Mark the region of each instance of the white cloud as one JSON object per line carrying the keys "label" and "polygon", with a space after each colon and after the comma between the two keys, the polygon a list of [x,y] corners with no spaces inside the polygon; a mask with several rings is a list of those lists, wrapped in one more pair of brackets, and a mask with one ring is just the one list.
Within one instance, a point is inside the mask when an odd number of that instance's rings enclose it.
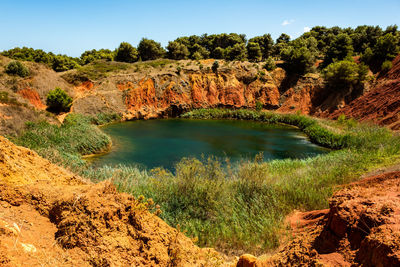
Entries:
{"label": "white cloud", "polygon": [[289,20],[284,20],[281,25],[284,26],[286,26],[293,23],[295,20],[293,19]]}
{"label": "white cloud", "polygon": [[311,29],[311,28],[306,26],[306,27],[303,28],[304,33],[305,32],[309,32]]}

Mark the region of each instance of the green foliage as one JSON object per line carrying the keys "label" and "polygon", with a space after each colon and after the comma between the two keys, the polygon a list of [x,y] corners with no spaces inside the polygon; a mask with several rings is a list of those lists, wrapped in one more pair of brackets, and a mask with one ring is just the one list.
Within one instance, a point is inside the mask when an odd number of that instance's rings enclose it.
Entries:
{"label": "green foliage", "polygon": [[260,62],[262,58],[262,54],[261,49],[259,44],[254,42],[249,42],[247,45],[247,52],[249,61]]}
{"label": "green foliage", "polygon": [[334,60],[338,60],[338,61],[342,60],[351,56],[353,52],[352,40],[347,34],[343,33],[337,35],[329,46],[326,53],[324,61],[324,65],[326,66],[333,62]]}
{"label": "green foliage", "polygon": [[70,57],[63,55],[58,55],[53,58],[52,69],[58,72],[60,72],[65,71],[79,67],[79,65],[76,60]]}
{"label": "green foliage", "polygon": [[[98,60],[91,63],[78,68],[77,71],[77,75],[80,77],[84,77],[93,81],[106,77],[109,73],[116,72],[129,69],[131,67],[129,64],[121,62],[106,61],[102,60]],[[63,78],[72,82],[77,80],[74,76],[70,77],[67,75],[63,75]]]}
{"label": "green foliage", "polygon": [[[272,38],[270,34],[264,34],[263,36],[259,36],[251,38],[248,42],[248,46],[250,43],[254,43],[258,44],[261,50],[261,54],[263,61],[272,55],[272,52],[274,43]],[[249,46],[248,48],[249,58],[250,58]],[[253,55],[253,59],[257,59],[254,57]],[[258,53],[257,51],[257,55],[258,57]]]}
{"label": "green foliage", "polygon": [[231,47],[226,48],[225,53],[225,58],[230,60],[243,61],[247,58],[247,52],[246,47],[244,43],[238,43]]}
{"label": "green foliage", "polygon": [[47,53],[42,50],[37,50],[30,48],[24,47],[22,48],[16,48],[0,53],[3,55],[9,57],[13,59],[27,61],[31,61],[39,63],[43,63],[54,69],[56,71],[63,71],[78,67],[79,59],[71,57],[64,55],[56,55],[52,53]]}
{"label": "green foliage", "polygon": [[94,50],[90,50],[83,52],[80,58],[81,64],[84,65],[91,63],[97,60],[101,60],[112,61],[114,58],[114,52],[108,49],[102,49],[98,50],[92,49]]}
{"label": "green foliage", "polygon": [[256,101],[255,105],[256,111],[261,111],[263,107],[263,103],[259,101]]}
{"label": "green foliage", "polygon": [[[178,60],[187,59],[190,54],[188,49],[185,45],[175,41],[173,42],[169,42],[168,46],[167,47],[168,52],[167,54],[168,58]],[[201,59],[201,55],[199,54],[195,56],[200,58],[198,59]]]}
{"label": "green foliage", "polygon": [[302,75],[310,71],[316,59],[317,49],[317,42],[315,38],[311,37],[310,38],[304,39],[299,38],[290,43],[288,47],[282,50],[281,54],[281,58],[285,61],[283,65],[286,71],[290,73],[294,73]]}
{"label": "green foliage", "polygon": [[325,68],[323,72],[324,79],[331,88],[334,88],[339,90],[348,89],[351,87],[361,83],[365,80],[368,69],[364,64],[358,64],[353,61],[349,60],[342,60],[344,61],[339,61],[332,63]]}
{"label": "green foliage", "polygon": [[271,71],[275,69],[276,67],[275,61],[271,58],[273,57],[268,57],[266,60],[264,66],[263,64],[263,68],[269,71]]}
{"label": "green foliage", "polygon": [[140,42],[138,46],[138,50],[139,56],[143,61],[152,60],[158,59],[163,57],[166,51],[162,48],[160,43],[154,41],[154,40],[143,38]]}
{"label": "green foliage", "polygon": [[53,90],[49,91],[48,95],[47,93],[46,103],[50,112],[58,113],[63,112],[67,112],[69,111],[72,104],[72,99],[65,91],[58,87]]}
{"label": "green foliage", "polygon": [[138,60],[138,52],[136,48],[134,48],[131,44],[126,42],[122,42],[118,48],[116,52],[115,60],[117,61],[130,63],[135,62]]}
{"label": "green foliage", "polygon": [[17,61],[12,61],[6,66],[5,71],[7,74],[12,75],[17,75],[21,77],[25,77],[29,75],[29,71],[27,67],[24,66],[21,62]]}
{"label": "green foliage", "polygon": [[212,66],[212,71],[215,73],[219,72],[218,71],[219,66],[219,62],[217,60],[215,61],[214,62]]}
{"label": "green foliage", "polygon": [[387,60],[383,62],[381,67],[381,71],[384,73],[388,72],[393,66],[392,62],[388,60]]}

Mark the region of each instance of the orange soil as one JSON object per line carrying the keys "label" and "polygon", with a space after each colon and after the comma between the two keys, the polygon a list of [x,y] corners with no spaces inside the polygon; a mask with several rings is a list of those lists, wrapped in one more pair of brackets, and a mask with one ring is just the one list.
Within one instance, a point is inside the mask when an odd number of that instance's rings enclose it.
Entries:
{"label": "orange soil", "polygon": [[400,266],[400,201],[399,197],[400,187],[400,172],[390,172],[367,178],[355,183],[351,184],[334,194],[330,201],[330,210],[296,213],[287,220],[294,229],[295,233],[295,238],[282,248],[279,253],[265,260],[252,258],[248,256],[242,257],[237,266]]}
{"label": "orange soil", "polygon": [[18,92],[21,96],[29,101],[32,105],[38,109],[43,110],[47,107],[43,104],[37,91],[28,87],[26,88],[18,91]]}
{"label": "orange soil", "polygon": [[14,145],[5,138],[0,138],[0,266],[7,266],[132,266],[166,266],[170,265],[187,266],[212,265],[223,260],[216,252],[210,249],[201,249],[195,246],[191,240],[175,229],[170,227],[157,216],[148,212],[144,203],[127,194],[118,193],[110,182],[92,184],[38,156],[35,152]]}

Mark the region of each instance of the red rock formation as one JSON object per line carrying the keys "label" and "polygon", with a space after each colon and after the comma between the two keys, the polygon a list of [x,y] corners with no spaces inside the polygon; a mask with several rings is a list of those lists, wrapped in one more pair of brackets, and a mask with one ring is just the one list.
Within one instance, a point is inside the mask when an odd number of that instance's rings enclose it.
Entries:
{"label": "red rock formation", "polygon": [[18,91],[18,92],[21,96],[29,101],[32,105],[38,109],[43,110],[47,107],[43,104],[37,91],[28,87],[26,88]]}

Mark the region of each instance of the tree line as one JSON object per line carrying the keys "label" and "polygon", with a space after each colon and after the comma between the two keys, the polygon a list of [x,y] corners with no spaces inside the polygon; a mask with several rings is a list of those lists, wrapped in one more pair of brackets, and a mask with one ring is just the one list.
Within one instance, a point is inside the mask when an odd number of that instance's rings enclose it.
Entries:
{"label": "tree line", "polygon": [[330,64],[345,60],[351,61],[354,56],[359,56],[361,62],[366,63],[374,72],[390,67],[389,62],[399,53],[400,35],[397,25],[388,26],[385,30],[378,26],[369,26],[365,25],[354,28],[327,27],[317,26],[292,41],[289,35],[283,33],[274,41],[269,33],[251,38],[247,40],[246,35],[233,33],[227,34],[204,34],[200,36],[194,35],[186,37],[181,37],[169,42],[165,48],[158,42],[144,37],[136,47],[126,42],[122,42],[116,50],[103,49],[86,51],[78,58],[70,57],[66,55],[59,55],[29,48],[16,48],[0,53],[3,55],[18,60],[32,61],[49,65],[56,71],[64,71],[88,64],[97,60],[104,60],[126,62],[132,62],[152,60],[160,58],[167,58],[177,60],[188,59],[197,60],[213,58],[234,61],[247,61],[257,62],[264,61],[270,64],[273,60],[283,60],[282,66],[289,72],[300,74],[308,72],[314,67],[317,60],[323,60],[319,68],[325,68]]}

